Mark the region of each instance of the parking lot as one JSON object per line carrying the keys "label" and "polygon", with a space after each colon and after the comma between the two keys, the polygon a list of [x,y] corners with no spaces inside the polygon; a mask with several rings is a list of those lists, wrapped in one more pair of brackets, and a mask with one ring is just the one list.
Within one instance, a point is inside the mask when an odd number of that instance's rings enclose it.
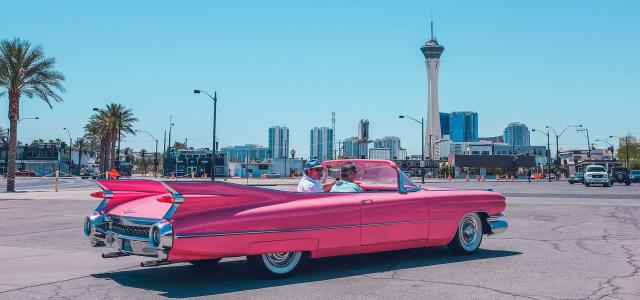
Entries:
{"label": "parking lot", "polygon": [[[244,258],[224,259],[216,269],[201,269],[185,263],[153,268],[140,268],[139,263],[146,259],[138,257],[100,259],[103,248],[91,248],[82,233],[81,219],[98,204],[86,195],[97,189],[89,182],[76,179],[66,179],[61,182],[61,192],[55,193],[49,183],[39,179],[20,179],[19,189],[33,191],[13,194],[0,194],[0,284],[0,298],[33,299],[97,298],[102,299],[138,299],[199,297],[289,299],[453,298],[458,299],[509,299],[516,298],[539,299],[640,299],[640,185],[605,187],[587,187],[560,182],[433,182],[429,185],[476,189],[492,189],[508,195],[505,217],[511,226],[505,234],[484,238],[481,250],[470,256],[454,256],[443,247],[320,259],[312,262],[292,277],[280,280],[265,280],[254,277],[247,269]],[[284,184],[275,188],[291,188],[290,181],[253,181],[257,184]]]}

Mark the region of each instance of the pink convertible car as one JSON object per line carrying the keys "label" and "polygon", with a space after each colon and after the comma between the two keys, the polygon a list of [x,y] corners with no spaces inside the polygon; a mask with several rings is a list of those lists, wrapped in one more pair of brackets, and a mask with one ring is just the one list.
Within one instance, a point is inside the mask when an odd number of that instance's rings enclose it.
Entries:
{"label": "pink convertible car", "polygon": [[[348,160],[356,164],[358,172],[356,183],[362,187],[362,193],[302,193],[261,188],[221,182],[159,181],[135,180],[97,181],[103,191],[91,194],[103,200],[91,215],[85,218],[84,231],[93,246],[109,246],[115,248],[114,252],[103,254],[104,259],[132,254],[156,258],[141,265],[154,266],[176,262],[188,262],[198,265],[213,265],[225,257],[246,256],[251,267],[267,275],[283,276],[295,271],[306,259],[350,254],[447,245],[454,252],[460,254],[473,254],[480,246],[483,236],[501,233],[507,229],[507,223],[500,219],[506,205],[504,196],[492,191],[422,188],[417,185],[391,161],[379,160]],[[328,176],[337,178],[342,160],[335,160],[322,163]]]}

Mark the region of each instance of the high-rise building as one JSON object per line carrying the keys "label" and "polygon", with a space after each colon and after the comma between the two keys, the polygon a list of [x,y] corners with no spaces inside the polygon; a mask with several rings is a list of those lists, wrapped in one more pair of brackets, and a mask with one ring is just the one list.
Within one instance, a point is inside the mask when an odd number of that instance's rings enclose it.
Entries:
{"label": "high-rise building", "polygon": [[441,136],[443,137],[450,134],[450,114],[448,113],[440,112],[439,117],[440,115],[440,122],[441,132]]}
{"label": "high-rise building", "polygon": [[219,151],[226,154],[230,162],[246,162],[247,158],[251,161],[261,161],[265,160],[270,157],[268,156],[269,148],[267,147],[261,146],[253,144],[245,144],[247,145],[230,146],[224,147]]}
{"label": "high-rise building", "polygon": [[[401,146],[401,142],[399,137],[392,136],[388,136],[380,139],[376,139],[373,143],[373,148],[384,149],[389,149],[388,156],[383,159],[400,159],[400,151],[402,150]],[[369,157],[372,158],[374,157]]]}
{"label": "high-rise building", "polygon": [[317,159],[322,161],[332,159],[334,154],[334,138],[333,129],[326,127],[313,127],[310,132],[310,159]]}
{"label": "high-rise building", "polygon": [[282,158],[287,158],[289,149],[289,129],[285,126],[274,126],[269,128],[269,137],[268,146],[271,152],[271,158],[277,159]]}
{"label": "high-rise building", "polygon": [[369,134],[369,121],[365,119],[361,119],[359,123],[358,130],[358,151],[356,157],[359,158],[367,158],[368,154],[369,143],[371,142]]}
{"label": "high-rise building", "polygon": [[342,142],[342,154],[344,157],[351,158],[357,158],[359,154],[359,150],[358,137],[351,137],[344,139]]}
{"label": "high-rise building", "polygon": [[449,133],[451,141],[456,142],[478,142],[478,115],[476,112],[464,111],[462,112],[451,112],[449,115]]}
{"label": "high-rise building", "polygon": [[443,46],[439,45],[433,34],[433,22],[431,22],[431,39],[425,43],[426,44],[420,48],[425,58],[425,62],[428,76],[428,101],[425,145],[425,149],[429,149],[426,154],[430,157],[439,157],[437,144],[434,142],[442,139],[442,134],[441,130],[439,105],[438,100],[438,73],[440,65],[440,58],[444,50]]}
{"label": "high-rise building", "polygon": [[530,132],[526,124],[518,122],[510,122],[504,130],[503,139],[506,144],[514,146],[530,146]]}

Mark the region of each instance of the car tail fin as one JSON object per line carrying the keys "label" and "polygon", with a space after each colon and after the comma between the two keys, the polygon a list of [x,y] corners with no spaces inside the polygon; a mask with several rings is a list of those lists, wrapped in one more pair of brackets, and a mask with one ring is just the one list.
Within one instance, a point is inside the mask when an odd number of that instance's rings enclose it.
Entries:
{"label": "car tail fin", "polygon": [[108,211],[112,208],[126,202],[146,197],[157,195],[163,195],[171,192],[164,183],[158,181],[144,180],[100,180],[95,181],[102,190],[91,194],[92,197],[104,199],[96,210],[104,211]]}

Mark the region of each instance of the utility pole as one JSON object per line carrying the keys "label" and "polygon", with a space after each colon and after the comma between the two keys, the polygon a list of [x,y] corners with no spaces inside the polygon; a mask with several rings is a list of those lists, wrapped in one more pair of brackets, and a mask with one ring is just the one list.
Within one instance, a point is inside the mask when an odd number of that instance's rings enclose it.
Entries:
{"label": "utility pole", "polygon": [[588,157],[590,161],[591,159],[591,145],[590,141],[588,128],[580,128],[576,130],[579,132],[585,132],[586,134],[588,150]]}
{"label": "utility pole", "polygon": [[172,128],[174,124],[173,124],[172,120],[172,116],[170,114],[170,123],[168,139],[168,149],[171,149],[172,145],[171,147],[171,142]]}
{"label": "utility pole", "polygon": [[333,154],[333,159],[336,159],[335,148],[336,145],[335,140],[336,137],[335,132],[335,112],[332,112],[331,115],[331,126],[333,138],[331,142],[332,144],[332,148],[334,149]]}

